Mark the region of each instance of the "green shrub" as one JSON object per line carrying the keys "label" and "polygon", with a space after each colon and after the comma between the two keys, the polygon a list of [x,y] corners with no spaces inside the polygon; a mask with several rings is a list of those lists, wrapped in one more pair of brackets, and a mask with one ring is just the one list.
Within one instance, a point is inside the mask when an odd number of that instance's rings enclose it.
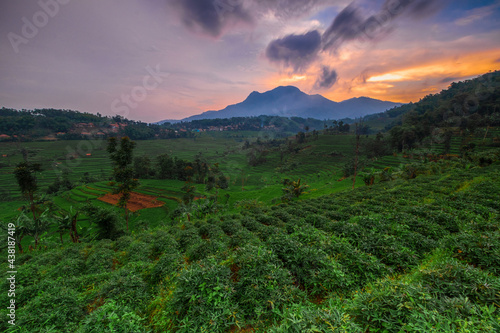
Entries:
{"label": "green shrub", "polygon": [[302,303],[294,303],[289,306],[282,309],[277,308],[272,311],[282,320],[277,321],[273,326],[268,328],[265,332],[276,333],[302,333],[325,332],[336,332],[340,333],[349,332],[363,332],[363,329],[350,319],[349,314],[337,304],[322,309],[310,303],[300,304]]}
{"label": "green shrub", "polygon": [[106,272],[110,272],[113,268],[113,259],[116,253],[111,249],[106,247],[102,247],[97,244],[88,251],[88,255],[86,263],[86,268],[85,270],[87,274],[94,274]]}
{"label": "green shrub", "polygon": [[418,328],[422,331],[435,330],[440,332],[457,331],[466,327],[471,328],[470,323],[478,322],[489,331],[495,326],[494,321],[499,321],[491,316],[483,319],[477,315],[487,312],[491,315],[494,311],[494,301],[498,300],[500,286],[498,278],[490,276],[484,272],[462,263],[450,257],[446,251],[438,251],[409,275],[398,279],[388,278],[367,286],[363,292],[357,293],[348,307],[349,312],[366,331],[386,330],[390,332],[411,331]]}
{"label": "green shrub", "polygon": [[226,245],[220,241],[207,239],[201,239],[198,243],[191,245],[186,251],[186,256],[190,262],[193,262],[201,260],[215,254],[220,253],[226,249]]}
{"label": "green shrub", "polygon": [[464,260],[470,264],[480,267],[500,276],[500,232],[478,232],[470,231],[468,232],[464,232],[447,237],[444,242],[444,246],[452,251],[455,257]]}
{"label": "green shrub", "polygon": [[163,253],[172,251],[178,248],[178,244],[173,236],[166,231],[160,229],[154,231],[153,235],[152,248],[152,256],[157,257]]}
{"label": "green shrub", "polygon": [[136,308],[143,306],[150,296],[149,288],[146,279],[150,274],[152,268],[152,264],[143,262],[133,262],[127,264],[110,274],[110,278],[100,286],[99,296],[105,299],[113,299],[117,301],[122,301],[128,304],[135,304]]}
{"label": "green shrub", "polygon": [[239,228],[241,229],[234,234],[233,234],[230,239],[228,244],[230,248],[234,248],[241,247],[245,246],[247,244],[251,244],[258,245],[262,243],[258,237],[245,228]]}
{"label": "green shrub", "polygon": [[124,235],[123,226],[123,222],[119,215],[115,211],[110,208],[104,208],[87,204],[83,209],[85,213],[89,218],[90,223],[96,227],[96,235],[97,239],[104,239],[115,240]]}
{"label": "green shrub", "polygon": [[270,249],[262,246],[258,247],[254,245],[247,245],[235,251],[235,256],[233,260],[229,261],[231,272],[231,278],[235,285],[234,302],[238,304],[242,315],[248,319],[255,320],[266,319],[275,314],[271,311],[276,308],[282,308],[296,299],[300,294],[298,288],[294,286],[290,272],[284,268],[282,263]]}
{"label": "green shrub", "polygon": [[52,283],[46,284],[43,289],[39,288],[38,295],[30,299],[23,307],[18,309],[16,313],[16,325],[30,332],[37,332],[42,331],[42,328],[52,327],[59,331],[70,332],[75,330],[77,323],[85,316],[84,305],[79,300],[78,293],[71,289],[61,286],[58,280]]}
{"label": "green shrub", "polygon": [[128,262],[146,262],[151,261],[151,255],[153,252],[153,245],[149,242],[145,242],[141,240],[134,240],[129,246],[127,250],[127,258]]}
{"label": "green shrub", "polygon": [[201,238],[199,235],[198,229],[192,226],[191,227],[187,226],[186,226],[184,230],[180,229],[177,233],[176,235],[176,239],[179,245],[179,247],[182,252],[186,251],[189,247],[195,245],[200,242]]}
{"label": "green shrub", "polygon": [[230,280],[231,272],[230,268],[212,259],[205,259],[198,263],[192,264],[182,271],[178,277],[177,286],[172,297],[173,324],[177,332],[199,332],[203,331],[214,332],[223,332],[228,331],[231,326],[235,324],[238,319],[237,306],[233,302],[235,292],[232,281]]}
{"label": "green shrub", "polygon": [[151,271],[150,279],[151,285],[157,285],[161,281],[167,276],[171,274],[177,270],[183,259],[180,253],[176,249],[172,249],[164,253],[160,256],[158,261],[154,265]]}
{"label": "green shrub", "polygon": [[325,252],[336,259],[344,268],[354,282],[354,286],[360,287],[385,275],[391,274],[393,270],[385,265],[376,257],[361,251],[355,247],[346,239],[332,236],[331,241],[325,247]]}
{"label": "green shrub", "polygon": [[111,299],[109,299],[103,305],[86,317],[81,323],[76,333],[86,333],[101,332],[105,333],[110,332],[137,332],[146,333],[152,331],[145,327],[145,318],[141,318],[133,309],[123,302],[117,302]]}
{"label": "green shrub", "polygon": [[272,234],[267,243],[269,246],[283,262],[285,267],[290,270],[294,279],[299,286],[303,286],[312,295],[318,295],[330,292],[340,292],[351,283],[340,265],[334,259],[329,257],[322,249],[305,246],[292,237],[284,234]]}
{"label": "green shrub", "polygon": [[415,274],[415,278],[422,282],[425,287],[431,291],[434,296],[440,299],[457,298],[461,297],[466,298],[477,304],[488,305],[492,305],[500,299],[500,278],[491,276],[484,272],[465,263],[459,261],[446,255],[435,255]]}
{"label": "green shrub", "polygon": [[243,227],[239,221],[235,219],[225,219],[221,222],[220,226],[223,231],[229,236],[231,236],[235,234],[243,228]]}

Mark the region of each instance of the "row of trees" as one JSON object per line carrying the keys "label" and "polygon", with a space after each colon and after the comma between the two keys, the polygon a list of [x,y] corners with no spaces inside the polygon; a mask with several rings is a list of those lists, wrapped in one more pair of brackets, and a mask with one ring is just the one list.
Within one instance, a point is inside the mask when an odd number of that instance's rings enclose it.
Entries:
{"label": "row of trees", "polygon": [[228,187],[228,182],[225,176],[219,167],[218,163],[211,165],[199,155],[196,156],[194,161],[188,161],[166,154],[162,154],[153,159],[146,155],[133,158],[133,174],[135,178],[150,179],[166,179],[187,181],[199,184],[206,184],[209,189],[217,186],[224,189]]}

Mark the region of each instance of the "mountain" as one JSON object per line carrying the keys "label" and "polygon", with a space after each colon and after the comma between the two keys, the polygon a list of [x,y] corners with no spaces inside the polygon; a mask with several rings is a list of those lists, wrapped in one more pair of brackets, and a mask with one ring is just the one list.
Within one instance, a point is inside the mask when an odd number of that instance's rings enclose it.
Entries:
{"label": "mountain", "polygon": [[281,86],[269,91],[262,93],[256,91],[252,92],[243,102],[228,106],[222,110],[214,111],[210,111],[183,119],[183,121],[189,121],[203,119],[228,118],[237,117],[247,117],[264,115],[290,117],[294,116],[303,118],[332,119],[353,118],[381,112],[400,105],[400,103],[382,101],[365,97],[353,98],[339,103],[330,100],[320,95],[308,95],[297,88],[292,86]]}

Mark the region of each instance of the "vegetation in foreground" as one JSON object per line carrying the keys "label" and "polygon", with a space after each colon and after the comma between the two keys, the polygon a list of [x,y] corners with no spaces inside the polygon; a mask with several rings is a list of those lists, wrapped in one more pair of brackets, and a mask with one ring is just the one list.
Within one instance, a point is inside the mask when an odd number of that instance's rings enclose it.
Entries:
{"label": "vegetation in foreground", "polygon": [[[475,167],[468,170],[455,167],[433,175],[422,175],[414,179],[389,181],[311,200],[295,201],[268,207],[249,200],[240,213],[219,214],[200,219],[182,219],[167,226],[89,243],[75,243],[24,254],[18,257],[16,301],[18,305],[15,330],[4,322],[1,330],[54,332],[162,332],[171,330],[181,332],[219,332],[246,330],[281,332],[335,331],[342,332],[379,331],[494,332],[499,330],[500,278],[500,225],[499,221],[500,169],[498,163],[485,167]],[[1,303],[9,301],[3,292]]]}

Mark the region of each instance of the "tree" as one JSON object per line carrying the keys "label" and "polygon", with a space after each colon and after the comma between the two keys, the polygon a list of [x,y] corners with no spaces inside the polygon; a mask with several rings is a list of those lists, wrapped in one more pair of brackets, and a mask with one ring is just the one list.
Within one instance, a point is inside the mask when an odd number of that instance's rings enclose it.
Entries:
{"label": "tree", "polygon": [[134,177],[139,178],[152,178],[154,175],[155,171],[153,167],[152,166],[151,159],[147,156],[142,156],[138,157],[134,157]]}
{"label": "tree", "polygon": [[70,238],[73,243],[79,243],[79,236],[77,230],[77,219],[79,214],[79,210],[73,210],[73,208],[71,205],[69,212],[62,213],[62,216],[54,216],[58,231],[60,235],[60,240],[62,244],[63,242],[62,236],[65,231],[69,231]]}
{"label": "tree", "polygon": [[113,175],[115,180],[118,184],[118,187],[113,192],[120,195],[118,206],[124,209],[126,218],[127,232],[129,231],[129,211],[127,205],[133,191],[139,184],[138,180],[134,178],[134,170],[132,166],[133,158],[133,150],[136,145],[136,143],[132,141],[127,137],[121,137],[119,148],[116,138],[113,137],[108,139],[108,144],[107,149],[114,166]]}
{"label": "tree", "polygon": [[31,219],[30,217],[23,213],[19,216],[16,222],[18,226],[22,227],[22,235],[20,240],[18,241],[20,246],[22,237],[26,236],[25,235],[33,237],[35,244],[35,249],[37,249],[41,238],[49,229],[52,223],[50,215],[49,209],[46,209],[45,211],[38,215],[35,219]]}
{"label": "tree", "polygon": [[376,169],[372,168],[368,168],[361,174],[364,182],[366,186],[370,186],[374,184],[375,182],[375,178],[378,173]]}
{"label": "tree", "polygon": [[22,193],[29,201],[30,205],[30,209],[32,213],[34,221],[38,218],[36,210],[35,201],[35,193],[38,188],[36,176],[36,172],[41,172],[42,170],[40,164],[27,162],[26,161],[18,164],[15,169],[14,172],[15,177]]}
{"label": "tree", "polygon": [[82,210],[89,218],[90,223],[96,226],[97,231],[96,235],[97,239],[108,239],[115,240],[123,235],[120,225],[120,220],[116,213],[110,209],[98,207],[89,204],[84,206]]}
{"label": "tree", "polygon": [[304,132],[298,132],[296,136],[296,140],[298,144],[304,143],[306,141],[306,137]]}
{"label": "tree", "polygon": [[296,181],[290,181],[289,179],[285,179],[283,182],[284,188],[282,188],[283,193],[282,200],[284,201],[288,201],[294,198],[298,198],[302,194],[306,193],[305,190],[310,187],[309,186],[305,184],[301,184],[301,178]]}
{"label": "tree", "polygon": [[360,136],[358,123],[356,123],[355,126],[356,141],[355,148],[355,152],[354,169],[354,173],[352,189],[354,189],[356,180],[358,167],[359,157],[359,156]]}

